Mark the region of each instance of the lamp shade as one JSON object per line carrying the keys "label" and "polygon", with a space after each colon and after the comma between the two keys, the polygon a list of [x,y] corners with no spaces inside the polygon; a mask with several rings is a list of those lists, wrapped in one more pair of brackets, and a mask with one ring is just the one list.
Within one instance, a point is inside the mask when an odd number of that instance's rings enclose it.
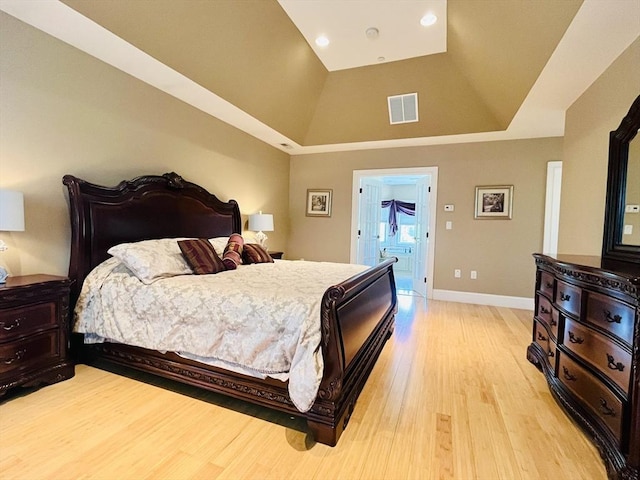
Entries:
{"label": "lamp shade", "polygon": [[24,205],[23,194],[17,191],[2,189],[0,189],[0,231],[24,231]]}
{"label": "lamp shade", "polygon": [[273,214],[264,214],[260,211],[258,214],[254,214],[249,216],[249,221],[248,226],[249,230],[254,231],[274,231]]}

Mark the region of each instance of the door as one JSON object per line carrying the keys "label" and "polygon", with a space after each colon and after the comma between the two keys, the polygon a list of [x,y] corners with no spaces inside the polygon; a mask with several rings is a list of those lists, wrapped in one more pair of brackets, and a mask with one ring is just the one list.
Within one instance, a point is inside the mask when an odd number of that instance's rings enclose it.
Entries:
{"label": "door", "polygon": [[[426,242],[423,238],[421,247],[424,252],[420,261],[425,264],[422,268],[423,273],[420,279],[420,291],[425,288],[427,298],[433,298],[433,280],[435,249],[437,191],[438,179],[438,166],[422,167],[364,170],[354,170],[352,187],[351,236],[350,261],[354,263],[364,263],[364,229],[370,230],[367,233],[368,262],[376,261],[379,254],[379,234],[377,229],[373,235],[374,224],[379,224],[381,211],[380,205],[381,201],[382,179],[388,177],[410,176],[415,177],[428,177],[427,183],[429,187],[424,198],[428,206],[422,213],[427,223],[421,228],[421,236],[430,235]],[[379,216],[372,221],[366,221],[366,210],[362,196],[365,189],[372,189],[376,185],[379,198],[369,198],[368,203],[373,206],[369,209]],[[366,195],[370,197],[375,193],[371,190]],[[426,286],[424,282],[425,276],[427,280]],[[424,206],[425,202],[418,202]],[[414,272],[421,268],[417,267]]]}
{"label": "door", "polygon": [[381,213],[381,195],[382,183],[378,180],[366,177],[361,179],[360,185],[359,202],[358,252],[357,263],[370,266],[374,266],[379,262],[380,242],[379,233]]}
{"label": "door", "polygon": [[546,190],[545,213],[543,248],[543,253],[554,256],[557,252],[559,225],[560,205],[562,174],[562,161],[549,161],[547,167],[547,181]]}
{"label": "door", "polygon": [[415,218],[416,222],[415,252],[413,270],[413,289],[421,295],[426,297],[427,291],[426,270],[429,239],[429,201],[431,176],[425,176],[417,179],[416,184]]}

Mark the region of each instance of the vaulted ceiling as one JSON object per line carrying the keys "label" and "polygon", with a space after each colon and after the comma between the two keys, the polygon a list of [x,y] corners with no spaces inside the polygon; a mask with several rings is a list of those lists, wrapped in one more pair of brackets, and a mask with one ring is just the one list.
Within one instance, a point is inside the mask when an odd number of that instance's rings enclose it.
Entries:
{"label": "vaulted ceiling", "polygon": [[[277,0],[45,0],[37,3],[2,0],[1,9],[171,94],[282,149],[298,153],[384,146],[562,135],[565,110],[640,33],[640,2],[587,0],[447,0],[446,52],[329,72]],[[419,122],[390,126],[386,96],[418,92]]]}

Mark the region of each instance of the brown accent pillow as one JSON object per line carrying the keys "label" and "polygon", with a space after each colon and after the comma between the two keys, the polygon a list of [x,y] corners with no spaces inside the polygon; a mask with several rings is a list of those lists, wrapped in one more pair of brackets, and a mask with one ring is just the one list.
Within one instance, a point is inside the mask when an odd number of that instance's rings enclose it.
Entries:
{"label": "brown accent pillow", "polygon": [[270,263],[274,263],[274,260],[262,246],[258,244],[245,244],[243,248],[242,258],[245,264]]}
{"label": "brown accent pillow", "polygon": [[229,238],[229,240],[224,250],[222,261],[227,270],[232,270],[237,268],[237,266],[243,264],[242,255],[244,242],[243,238],[240,234],[234,233]]}
{"label": "brown accent pillow", "polygon": [[207,274],[215,274],[226,270],[225,265],[216,252],[212,244],[206,239],[191,239],[178,241],[178,245],[186,261],[196,275]]}

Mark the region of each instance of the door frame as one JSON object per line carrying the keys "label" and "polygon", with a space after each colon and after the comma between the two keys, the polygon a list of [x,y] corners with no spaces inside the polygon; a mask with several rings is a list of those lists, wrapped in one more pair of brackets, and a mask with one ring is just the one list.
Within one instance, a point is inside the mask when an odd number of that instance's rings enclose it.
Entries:
{"label": "door frame", "polygon": [[431,166],[429,167],[414,167],[381,169],[353,170],[352,197],[352,202],[350,260],[351,264],[357,262],[357,253],[359,214],[359,194],[360,182],[362,178],[367,177],[402,176],[411,175],[423,175],[431,177],[431,187],[429,203],[429,223],[428,227],[429,239],[427,251],[426,273],[427,283],[427,299],[433,298],[434,280],[435,250],[436,226],[437,202],[438,166]]}
{"label": "door frame", "polygon": [[558,246],[560,206],[562,177],[562,161],[548,161],[547,166],[546,195],[545,204],[544,236],[543,241],[543,253],[549,255],[553,255],[557,254]]}

